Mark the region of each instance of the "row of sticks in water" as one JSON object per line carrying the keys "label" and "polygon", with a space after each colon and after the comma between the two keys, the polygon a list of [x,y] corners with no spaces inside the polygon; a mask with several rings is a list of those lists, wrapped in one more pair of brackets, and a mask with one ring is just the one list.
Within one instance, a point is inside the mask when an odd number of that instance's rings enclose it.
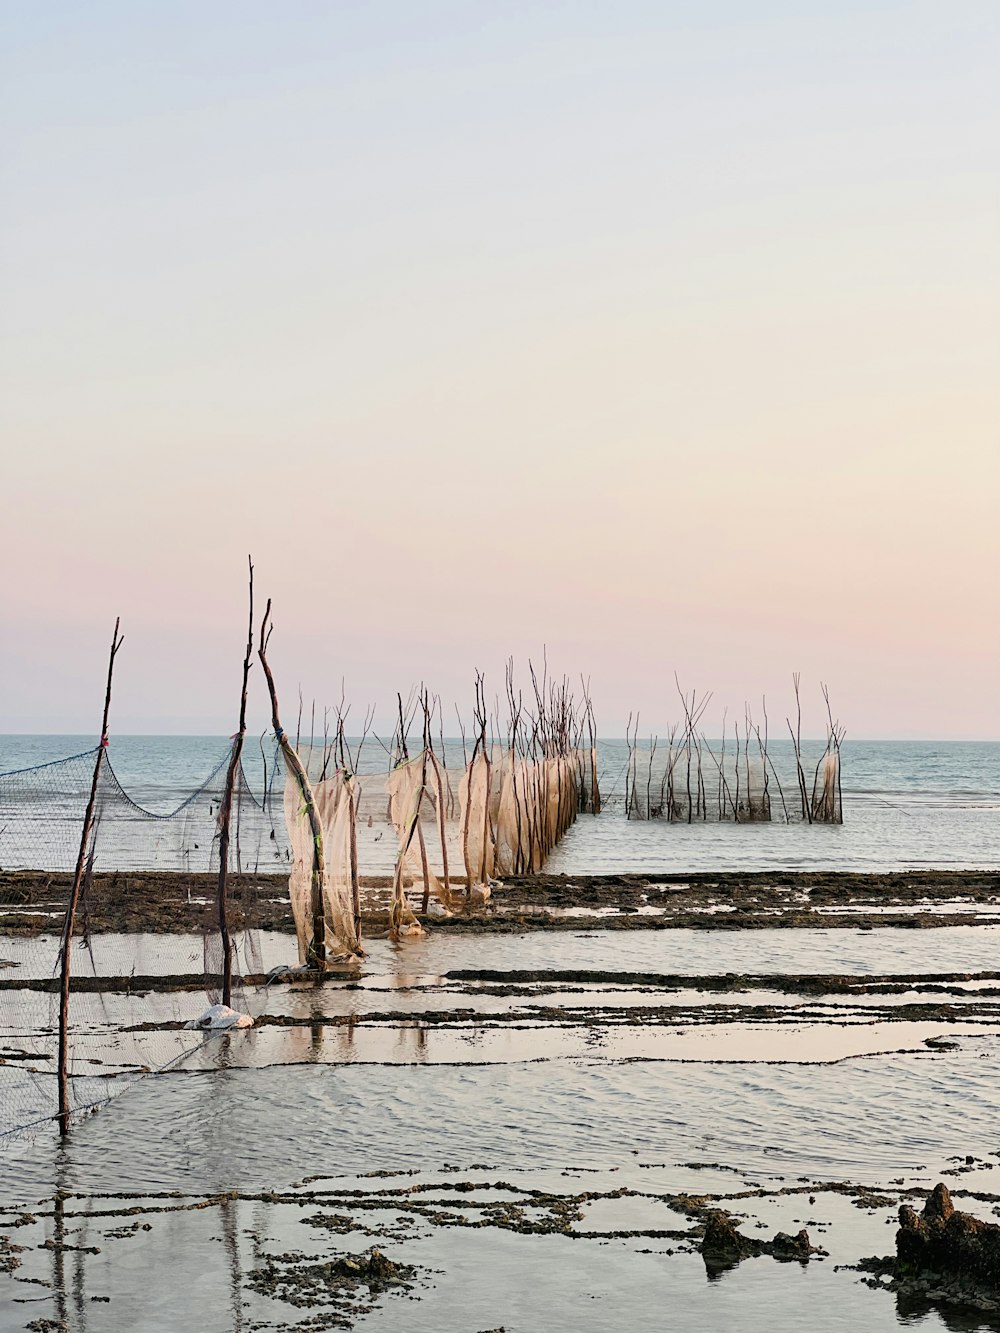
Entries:
{"label": "row of sticks in water", "polygon": [[[292,851],[290,893],[303,963],[316,960],[319,898],[324,906],[324,934],[332,934],[351,954],[360,951],[357,831],[363,787],[367,804],[384,799],[385,815],[398,836],[389,930],[396,937],[422,930],[406,898],[406,882],[423,883],[422,912],[427,913],[432,896],[445,911],[452,900],[455,872],[449,858],[449,830],[457,837],[462,856],[466,897],[485,892],[493,875],[536,872],[581,810],[599,811],[594,712],[585,685],[582,705],[577,703],[567,680],[553,682],[532,672],[533,706],[528,708],[515,688],[513,665],[508,663],[506,678],[509,718],[504,743],[491,740],[484,680],[477,672],[471,759],[463,729],[463,764],[456,794],[449,771],[435,748],[432,723],[441,704],[422,688],[405,705],[399,695],[396,729],[386,751],[391,762],[384,778],[356,776],[370,717],[354,751],[344,733],[346,713],[338,708],[333,738],[325,729],[323,748],[284,746],[289,775],[285,811]],[[411,754],[410,732],[417,717],[421,721],[419,748]]]}
{"label": "row of sticks in water", "polygon": [[827,686],[821,685],[827,715],[826,742],[809,783],[802,753],[800,679],[797,672],[793,676],[797,721],[786,720],[793,747],[797,799],[786,794],[770,753],[766,702],[762,701],[762,725],[746,709],[742,734],[738,721],[735,726],[735,751],[727,752],[725,715],[721,743],[717,750],[704,735],[701,724],[712,694],[699,700],[695,692],[686,695],[677,684],[685,719],[669,731],[659,766],[656,758],[660,743],[658,736],[651,736],[645,756],[639,751],[637,718],[630,717],[626,730],[628,750],[625,809],[629,819],[663,819],[674,822],[706,821],[767,822],[772,819],[771,784],[773,780],[786,824],[796,817],[807,823],[842,823],[840,749],[846,732],[833,716]]}

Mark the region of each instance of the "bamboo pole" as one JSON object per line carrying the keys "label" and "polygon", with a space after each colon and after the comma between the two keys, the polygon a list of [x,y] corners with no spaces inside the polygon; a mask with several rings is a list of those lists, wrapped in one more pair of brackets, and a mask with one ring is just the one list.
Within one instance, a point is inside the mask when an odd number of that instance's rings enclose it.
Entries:
{"label": "bamboo pole", "polygon": [[[442,774],[442,765],[433,751],[432,728],[434,706],[425,690],[424,699],[424,745],[425,755],[429,758],[435,781],[436,820],[441,848],[443,875],[443,886],[446,899],[450,899],[450,876],[447,844],[444,781]],[[442,725],[442,752],[443,750],[443,723]]]}
{"label": "bamboo pole", "polygon": [[581,677],[581,684],[583,692],[585,709],[585,720],[587,724],[590,746],[590,778],[591,788],[590,811],[595,815],[600,812],[600,798],[598,786],[596,751],[595,720],[589,692],[589,681]]}
{"label": "bamboo pole", "polygon": [[430,897],[430,870],[425,838],[419,819],[420,808],[426,791],[428,758],[430,743],[430,718],[427,694],[424,690],[419,701],[424,713],[423,730],[423,745],[421,761],[421,795],[417,807],[418,815],[417,832],[423,879],[422,914],[426,915],[429,909]]}
{"label": "bamboo pole", "polygon": [[[426,915],[429,909],[430,897],[430,872],[424,833],[419,821],[420,804],[418,802],[417,831],[418,846],[420,855],[423,889],[421,904],[421,914]],[[425,772],[421,781],[421,803],[425,790],[424,785]]]}
{"label": "bamboo pole", "polygon": [[482,844],[480,867],[480,883],[487,885],[490,875],[495,872],[495,848],[494,831],[491,819],[491,804],[493,773],[491,754],[493,744],[492,737],[487,738],[488,718],[488,708],[485,692],[485,680],[481,673],[477,672],[476,693],[476,718],[479,729],[479,737],[478,742],[485,762],[485,789]]}
{"label": "bamboo pole", "polygon": [[58,1118],[61,1136],[68,1134],[70,1113],[68,1090],[68,1051],[69,1003],[72,939],[86,863],[92,835],[99,782],[108,742],[108,728],[114,661],[124,639],[119,636],[120,617],[116,619],[109,658],[101,734],[95,762],[88,802],[86,807],[74,877],[65,919],[61,955],[60,1002],[57,1069],[58,1085]]}
{"label": "bamboo pole", "polygon": [[631,796],[632,774],[632,747],[630,731],[632,720],[631,709],[625,727],[626,735],[627,756],[626,765],[625,796],[625,820],[631,819]]}
{"label": "bamboo pole", "polygon": [[[420,807],[424,796],[424,784],[426,780],[426,750],[423,756],[421,772],[421,784],[415,794],[415,799],[398,855],[394,872],[392,901],[390,909],[390,933],[392,938],[398,938],[400,929],[403,923],[403,910],[406,905],[403,884],[404,869],[415,832],[418,836],[418,845],[422,845],[419,824]],[[425,880],[428,901],[423,911],[429,906],[429,883]],[[423,863],[426,873],[426,859],[424,850]]]}
{"label": "bamboo pole", "polygon": [[480,883],[487,885],[491,872],[495,873],[495,844],[493,849],[494,855],[490,856],[490,844],[494,842],[494,831],[491,821],[491,813],[490,806],[492,789],[493,769],[492,763],[484,750],[486,776],[485,783],[486,788],[484,804]]}
{"label": "bamboo pole", "polygon": [[463,858],[466,874],[466,897],[470,898],[473,881],[469,844],[472,801],[474,759],[472,764],[465,763],[463,782],[465,783],[466,797],[464,816],[462,823],[462,848]]}

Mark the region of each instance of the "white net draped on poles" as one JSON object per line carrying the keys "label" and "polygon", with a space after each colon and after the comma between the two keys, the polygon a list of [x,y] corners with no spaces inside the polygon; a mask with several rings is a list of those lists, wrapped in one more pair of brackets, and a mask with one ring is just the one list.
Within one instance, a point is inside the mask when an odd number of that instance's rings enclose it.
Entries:
{"label": "white net draped on poles", "polygon": [[433,752],[425,751],[397,765],[384,779],[384,795],[378,784],[369,799],[370,807],[384,799],[397,842],[390,924],[395,931],[414,929],[415,915],[410,898],[416,895],[424,913],[432,902],[445,912],[465,897],[488,897],[491,879],[541,871],[547,857],[592,796],[583,775],[590,770],[579,754],[553,758],[526,758],[515,751],[494,747],[492,754],[479,753],[461,770],[448,772]]}
{"label": "white net draped on poles", "polygon": [[[309,962],[316,910],[313,900],[314,882],[320,896],[319,911],[323,917],[324,938],[345,955],[357,956],[361,951],[358,891],[359,879],[355,835],[359,781],[342,769],[332,775],[309,783],[315,813],[312,819],[299,780],[291,770],[286,773],[284,791],[284,812],[290,850],[289,896],[295,925],[300,966]],[[314,820],[318,822],[320,844],[318,848]]]}
{"label": "white net draped on poles", "polygon": [[[315,818],[311,818],[297,775],[290,769],[286,778],[284,807],[292,859],[289,887],[302,965],[309,961],[316,911],[313,896],[315,875],[321,878],[327,944],[337,956],[357,955],[362,948],[358,923],[360,886],[387,890],[390,933],[418,933],[417,913],[442,916],[465,901],[487,899],[493,878],[537,872],[580,812],[599,809],[596,754],[589,749],[551,757],[524,756],[511,746],[479,749],[467,763],[451,767],[430,747],[389,767],[369,761],[364,771],[353,773],[345,766],[331,773],[330,751],[304,745],[296,751],[301,768],[308,774]],[[323,851],[322,865],[315,854],[316,820]]]}

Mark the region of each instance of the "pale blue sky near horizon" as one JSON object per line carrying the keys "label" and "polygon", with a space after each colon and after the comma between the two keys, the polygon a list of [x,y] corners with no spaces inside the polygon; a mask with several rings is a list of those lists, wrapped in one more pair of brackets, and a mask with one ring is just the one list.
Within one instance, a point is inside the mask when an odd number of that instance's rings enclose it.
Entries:
{"label": "pale blue sky near horizon", "polygon": [[1000,8],[994,3],[534,3],[32,4],[0,5],[0,311],[4,517],[0,731],[90,732],[100,702],[106,645],[115,614],[125,623],[114,708],[120,732],[230,732],[243,638],[245,552],[254,551],[260,596],[276,598],[274,654],[284,697],[336,701],[342,676],[357,711],[423,679],[448,702],[467,699],[475,666],[500,687],[506,653],[590,677],[604,731],[620,735],[630,709],[661,731],[677,714],[673,674],[737,712],[764,692],[781,718],[798,668],[817,724],[821,678],[851,735],[998,737],[1000,636],[995,585],[1000,564],[1000,273]]}

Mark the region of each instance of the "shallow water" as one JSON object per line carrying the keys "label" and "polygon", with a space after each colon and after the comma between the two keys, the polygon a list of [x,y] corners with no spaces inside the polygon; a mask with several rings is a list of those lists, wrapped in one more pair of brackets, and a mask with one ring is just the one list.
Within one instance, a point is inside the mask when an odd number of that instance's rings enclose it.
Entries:
{"label": "shallow water", "polygon": [[[401,946],[373,940],[364,965],[323,986],[278,984],[242,997],[260,1026],[206,1041],[175,1028],[208,1000],[194,991],[74,995],[79,1075],[99,1089],[113,1072],[191,1052],[166,1073],[128,1078],[129,1090],[75,1125],[62,1147],[46,1130],[0,1148],[0,1234],[20,1246],[21,1267],[0,1276],[0,1331],[46,1320],[74,1332],[292,1329],[311,1318],[387,1333],[660,1330],[668,1326],[743,1331],[1000,1327],[990,1314],[908,1303],[835,1266],[892,1251],[896,1210],[907,1189],[929,1189],[938,1179],[985,1196],[958,1205],[990,1219],[1000,1207],[998,995],[1000,925],[923,929],[562,931],[504,935],[439,933]],[[578,820],[547,867],[570,874],[635,870],[673,876],[704,869],[876,869],[1000,865],[1000,747],[856,742],[846,746],[844,827],[638,825],[615,816],[613,796],[624,750],[611,741],[600,752],[609,815]],[[802,1267],[762,1257],[710,1278],[676,1195],[721,1194],[749,1236],[803,1227],[830,1253]],[[166,809],[225,752],[218,738],[122,738],[114,743],[116,769],[150,807]],[[413,1265],[412,1285],[329,1304],[328,1276],[307,1294],[320,1304],[290,1305],[311,1261],[328,1262],[377,1244],[393,1262]],[[202,967],[198,936],[96,937],[86,972],[153,977]],[[0,991],[0,1050],[39,1052],[51,1039],[52,996]],[[46,976],[52,948],[0,938],[1,978]],[[0,738],[0,769],[74,752],[63,738]],[[263,937],[263,969],[295,960],[289,936]],[[51,1076],[14,1061],[6,1087],[21,1079],[26,1100]],[[796,978],[854,979],[796,988]],[[968,981],[936,982],[945,973],[971,974]]]}
{"label": "shallow water", "polygon": [[[384,1330],[483,1330],[501,1327],[513,1333],[546,1330],[662,1329],[697,1313],[697,1322],[681,1326],[718,1329],[897,1328],[896,1301],[889,1294],[846,1287],[831,1258],[802,1272],[797,1265],[748,1264],[718,1280],[710,1280],[698,1255],[678,1252],[678,1242],[636,1234],[634,1238],[583,1240],[561,1235],[526,1235],[498,1229],[442,1228],[404,1213],[387,1217],[406,1244],[386,1243],[386,1249],[404,1249],[421,1272],[414,1299],[390,1293],[356,1327]],[[332,1249],[312,1220],[325,1214],[282,1202],[237,1201],[200,1212],[154,1216],[151,1231],[107,1241],[108,1223],[72,1216],[66,1225],[74,1242],[103,1242],[102,1254],[78,1264],[68,1255],[64,1309],[71,1327],[165,1329],[194,1326],[208,1330],[295,1326],[294,1322],[256,1323],[269,1302],[248,1299],[247,1277],[266,1255],[294,1250],[321,1258]],[[863,1229],[842,1200],[826,1197],[808,1212],[821,1226],[826,1217],[855,1225],[854,1257],[884,1228],[884,1218]],[[618,1209],[613,1222],[676,1226],[678,1219],[660,1204]],[[335,1236],[337,1242],[355,1252],[371,1241],[364,1217],[357,1231]],[[183,1296],[177,1291],[178,1260],[194,1248],[203,1256],[202,1267],[186,1266]],[[768,1222],[775,1230],[802,1210],[770,1205]],[[197,1324],[184,1324],[185,1311],[197,1311]],[[103,1310],[88,1302],[110,1296]],[[922,1327],[942,1327],[933,1316]],[[446,1183],[438,1193],[451,1204]],[[291,1309],[291,1320],[310,1312]]]}
{"label": "shallow water", "polygon": [[1000,812],[997,805],[915,804],[903,811],[844,796],[844,825],[758,824],[725,825],[627,821],[619,816],[581,816],[546,862],[546,871],[554,874],[623,873],[683,874],[694,871],[764,871],[777,868],[809,871],[840,870],[881,872],[910,868],[988,868],[1000,865]]}
{"label": "shallow water", "polygon": [[[1000,956],[994,927],[957,927],[923,931],[783,930],[718,934],[682,931],[471,937],[440,934],[401,948],[377,941],[360,973],[323,986],[279,985],[258,996],[261,1027],[208,1040],[172,1071],[141,1079],[125,1094],[76,1124],[62,1148],[45,1133],[0,1153],[3,1205],[28,1208],[37,1221],[0,1231],[27,1248],[16,1273],[0,1277],[0,1328],[20,1329],[36,1318],[63,1319],[72,1330],[290,1328],[328,1306],[290,1306],[260,1282],[261,1272],[304,1273],[310,1264],[377,1245],[394,1261],[415,1266],[412,1289],[367,1294],[337,1312],[360,1329],[413,1330],[661,1329],[665,1323],[736,1330],[992,1326],[983,1314],[947,1326],[938,1309],[915,1309],[834,1266],[890,1250],[899,1191],[938,1180],[1000,1196],[996,1103],[1000,1074],[994,980],[927,989],[920,976],[951,971],[990,972]],[[803,1268],[761,1257],[711,1280],[671,1196],[764,1190],[729,1203],[750,1235],[807,1227],[830,1255]],[[138,942],[144,966],[169,973],[194,945],[183,935]],[[808,973],[857,977],[858,994],[797,994],[786,986]],[[926,1022],[894,1021],[893,1007],[943,1000],[948,1008]],[[682,981],[733,971],[759,979],[722,992]],[[885,1190],[883,1202],[863,1207],[828,1185]],[[113,1024],[133,1000],[106,995],[93,1012]],[[890,974],[905,984],[889,994],[865,979]],[[152,994],[148,1012],[166,1016],[175,999]],[[265,940],[267,958],[288,954],[286,936]],[[607,973],[603,982],[565,980],[574,973]],[[130,942],[122,937],[107,946],[118,959]],[[487,970],[507,983],[460,976]],[[49,997],[34,996],[39,1022]],[[992,1205],[964,1202],[987,1217]]]}
{"label": "shallow water", "polygon": [[[1000,924],[984,926],[955,926],[917,930],[780,928],[719,932],[681,929],[505,934],[438,932],[397,945],[383,939],[364,941],[368,955],[362,966],[344,970],[344,982],[382,976],[397,978],[397,985],[418,974],[437,979],[452,971],[474,969],[611,971],[708,974],[788,972],[815,973],[927,973],[1000,969]],[[203,943],[200,936],[176,934],[126,936],[96,935],[83,969],[86,974],[120,976],[165,975],[203,968]],[[51,946],[39,948],[36,940],[0,936],[0,958],[17,963],[17,975],[39,977],[51,974]],[[263,970],[296,962],[294,937],[278,932],[261,932],[259,941]]]}

